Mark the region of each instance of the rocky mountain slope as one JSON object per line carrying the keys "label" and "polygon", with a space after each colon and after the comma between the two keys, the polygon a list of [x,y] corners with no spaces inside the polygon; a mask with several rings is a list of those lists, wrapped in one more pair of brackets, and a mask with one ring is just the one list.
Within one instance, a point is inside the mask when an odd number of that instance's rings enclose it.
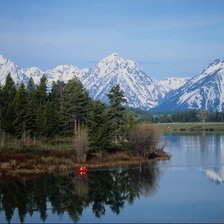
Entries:
{"label": "rocky mountain slope", "polygon": [[168,92],[172,90],[175,90],[183,86],[190,78],[184,78],[174,77],[170,77],[168,78],[162,79],[158,81],[166,90]]}
{"label": "rocky mountain slope", "polygon": [[3,85],[6,75],[10,72],[14,80],[18,83],[22,81],[26,83],[29,77],[32,77],[36,84],[44,73],[48,78],[49,86],[53,81],[62,80],[66,82],[73,77],[78,77],[88,91],[91,97],[98,99],[104,102],[107,102],[107,97],[106,95],[115,84],[119,84],[121,88],[125,93],[129,106],[136,107],[147,110],[156,106],[160,103],[165,96],[166,92],[165,88],[155,80],[141,70],[137,64],[134,61],[122,59],[117,53],[110,55],[97,63],[92,69],[80,69],[72,65],[61,65],[51,70],[43,71],[36,67],[27,68],[27,69],[20,68],[12,62],[2,56],[0,62],[0,69],[1,79],[0,81]]}
{"label": "rocky mountain slope", "polygon": [[201,74],[195,76],[186,82],[183,86],[178,89],[169,92],[166,96],[163,101],[155,110],[158,111],[171,111],[191,109],[205,109],[211,111],[224,111],[224,60],[217,59],[213,62],[204,70],[203,70]]}

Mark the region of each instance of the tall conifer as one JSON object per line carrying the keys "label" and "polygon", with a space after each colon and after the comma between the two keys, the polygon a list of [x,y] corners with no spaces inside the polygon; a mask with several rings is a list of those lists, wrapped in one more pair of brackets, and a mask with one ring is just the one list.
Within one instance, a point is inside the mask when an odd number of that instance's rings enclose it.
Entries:
{"label": "tall conifer", "polygon": [[13,125],[15,118],[15,117],[14,98],[16,94],[16,87],[14,82],[10,74],[11,73],[9,73],[6,78],[6,81],[4,87],[3,85],[2,94],[3,103],[2,112],[2,126],[4,130],[8,133],[13,134],[15,133],[15,130]]}

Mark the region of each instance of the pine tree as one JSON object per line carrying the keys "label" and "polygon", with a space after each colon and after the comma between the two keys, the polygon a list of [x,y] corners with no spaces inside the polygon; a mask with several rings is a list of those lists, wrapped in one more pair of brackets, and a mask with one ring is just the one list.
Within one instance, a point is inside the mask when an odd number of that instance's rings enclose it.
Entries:
{"label": "pine tree", "polygon": [[48,137],[54,137],[58,132],[58,118],[57,109],[54,104],[53,102],[49,101],[46,104],[46,110],[45,117],[46,121],[45,136]]}
{"label": "pine tree", "polygon": [[123,142],[126,137],[125,134],[124,127],[126,120],[126,114],[125,107],[122,105],[127,102],[124,96],[124,92],[120,89],[119,85],[115,85],[110,91],[107,95],[109,99],[110,105],[108,112],[108,117],[110,121],[111,131],[113,135],[114,140],[116,144],[121,143]]}
{"label": "pine tree", "polygon": [[72,78],[74,79],[69,80],[65,88],[63,99],[62,101],[63,103],[60,116],[62,129],[64,134],[68,135],[72,135],[73,134],[85,124],[86,119],[88,111],[90,99],[89,100],[88,94],[81,83],[77,78]]}
{"label": "pine tree", "polygon": [[15,119],[13,124],[15,128],[15,132],[16,136],[20,138],[23,136],[24,140],[26,138],[27,122],[27,102],[27,95],[24,83],[21,83],[18,88],[17,92],[15,96],[14,102],[15,108]]}
{"label": "pine tree", "polygon": [[15,117],[14,98],[16,94],[16,87],[14,82],[12,78],[11,77],[10,73],[9,73],[6,78],[6,81],[4,87],[3,85],[2,94],[3,103],[2,108],[2,127],[4,131],[8,133],[13,134],[15,133],[15,130],[13,125],[15,118]]}
{"label": "pine tree", "polygon": [[37,130],[37,135],[42,136],[44,136],[46,133],[47,124],[46,115],[46,111],[47,93],[47,80],[45,75],[43,75],[40,80],[40,82],[38,86],[37,87],[36,101],[37,103],[37,114],[36,118]]}
{"label": "pine tree", "polygon": [[107,114],[105,110],[105,105],[100,102],[101,101],[97,101],[92,104],[92,105],[91,109],[88,115],[88,119],[87,123],[88,129],[89,140],[92,151],[104,150],[108,150],[111,148],[112,142],[112,137],[110,129],[110,124],[109,126]]}
{"label": "pine tree", "polygon": [[50,101],[52,102],[52,106],[54,109],[54,116],[53,120],[55,121],[54,128],[55,126],[54,134],[59,134],[63,133],[64,127],[64,120],[65,114],[63,106],[64,105],[63,101],[65,90],[65,83],[62,81],[58,80],[57,82],[53,82],[50,96]]}
{"label": "pine tree", "polygon": [[37,95],[36,85],[35,85],[33,80],[32,77],[31,77],[28,82],[27,87],[27,103],[26,120],[27,134],[29,134],[31,138],[35,137],[37,130],[36,117],[37,119],[37,106],[36,93]]}

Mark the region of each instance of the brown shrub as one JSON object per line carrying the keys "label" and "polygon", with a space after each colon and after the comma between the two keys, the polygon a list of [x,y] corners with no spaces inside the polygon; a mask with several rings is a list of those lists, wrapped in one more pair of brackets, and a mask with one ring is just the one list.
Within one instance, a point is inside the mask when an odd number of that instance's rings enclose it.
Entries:
{"label": "brown shrub", "polygon": [[87,154],[89,150],[89,146],[88,137],[87,131],[84,129],[80,129],[76,134],[74,137],[74,138],[73,142],[76,154],[78,161],[83,162],[87,161],[86,160]]}
{"label": "brown shrub", "polygon": [[159,132],[157,128],[154,125],[150,124],[138,124],[134,126],[130,132],[129,137],[129,143],[132,151],[136,154],[142,155],[142,156],[146,157],[150,156],[148,155],[156,149],[159,138]]}

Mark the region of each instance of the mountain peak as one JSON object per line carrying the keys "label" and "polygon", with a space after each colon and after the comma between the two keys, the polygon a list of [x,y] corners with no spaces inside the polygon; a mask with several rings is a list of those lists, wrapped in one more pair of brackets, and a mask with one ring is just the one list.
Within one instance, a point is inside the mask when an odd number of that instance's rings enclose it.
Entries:
{"label": "mountain peak", "polygon": [[9,60],[7,58],[2,55],[0,55],[0,64],[3,64],[7,62]]}
{"label": "mountain peak", "polygon": [[124,61],[124,59],[120,57],[118,53],[113,53],[109,55],[100,61],[102,61],[108,63],[119,62]]}
{"label": "mountain peak", "polygon": [[109,55],[104,59],[109,59],[107,60],[111,59],[120,58],[119,54],[117,53],[113,53]]}

